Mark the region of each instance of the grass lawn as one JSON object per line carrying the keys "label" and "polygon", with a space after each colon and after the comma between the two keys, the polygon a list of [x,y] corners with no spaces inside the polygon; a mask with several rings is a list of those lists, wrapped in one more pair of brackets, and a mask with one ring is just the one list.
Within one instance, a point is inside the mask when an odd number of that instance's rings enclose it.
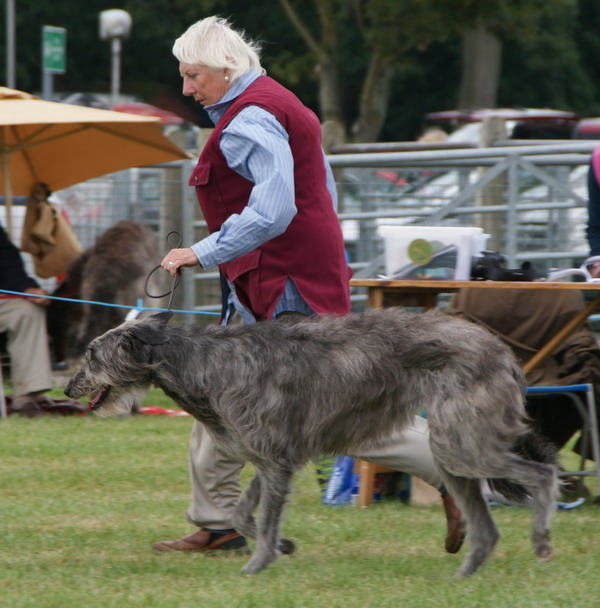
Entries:
{"label": "grass lawn", "polygon": [[[244,608],[489,607],[556,607],[600,605],[600,507],[590,503],[570,511],[557,511],[553,525],[555,558],[547,564],[537,563],[529,544],[530,509],[494,506],[493,514],[503,535],[489,563],[477,574],[460,582],[450,580],[462,558],[442,551],[445,523],[442,508],[408,506],[388,500],[366,509],[322,506],[313,465],[298,473],[284,524],[284,533],[298,542],[296,557],[282,557],[266,571],[254,576],[239,574],[245,557],[207,557],[195,554],[154,554],[150,546],[157,540],[176,538],[193,530],[184,520],[189,494],[187,475],[187,445],[192,419],[148,415],[106,420],[91,416],[24,419],[14,416],[0,422],[0,606],[10,608],[127,608],[131,607],[206,608]],[[146,397],[146,405],[172,406],[154,390]],[[243,477],[247,481],[252,471],[246,466]]]}

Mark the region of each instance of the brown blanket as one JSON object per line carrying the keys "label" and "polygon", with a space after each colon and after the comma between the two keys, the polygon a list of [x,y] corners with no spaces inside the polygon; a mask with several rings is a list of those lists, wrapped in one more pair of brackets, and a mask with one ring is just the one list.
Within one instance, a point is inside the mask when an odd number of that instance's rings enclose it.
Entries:
{"label": "brown blanket", "polygon": [[[506,289],[471,289],[465,288],[453,296],[446,310],[448,314],[458,315],[483,325],[501,337],[513,350],[518,360],[524,364],[584,306],[583,296],[577,291],[557,291]],[[537,368],[528,373],[527,379],[529,386],[543,386],[591,383],[600,388],[600,349],[592,332],[587,326],[583,326],[569,337],[553,354]],[[528,400],[528,409],[545,434],[561,448],[582,425],[579,414],[568,398],[537,396]],[[600,405],[600,392],[596,389],[596,403]]]}

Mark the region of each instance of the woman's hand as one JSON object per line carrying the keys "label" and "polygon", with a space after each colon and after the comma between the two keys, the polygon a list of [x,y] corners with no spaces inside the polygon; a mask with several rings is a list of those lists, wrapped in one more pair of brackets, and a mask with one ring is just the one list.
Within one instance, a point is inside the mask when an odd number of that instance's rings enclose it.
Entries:
{"label": "woman's hand", "polygon": [[191,248],[171,249],[161,262],[161,267],[167,271],[173,276],[177,273],[178,269],[185,266],[193,266],[199,264],[199,261]]}

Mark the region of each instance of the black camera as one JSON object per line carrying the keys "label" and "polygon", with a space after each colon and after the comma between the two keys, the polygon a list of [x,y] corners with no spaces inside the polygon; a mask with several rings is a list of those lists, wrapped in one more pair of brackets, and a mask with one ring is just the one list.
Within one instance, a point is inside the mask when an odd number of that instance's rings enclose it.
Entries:
{"label": "black camera", "polygon": [[528,261],[524,262],[519,269],[508,269],[504,267],[506,261],[504,256],[498,252],[488,251],[482,251],[480,256],[472,258],[471,275],[471,280],[478,280],[511,281],[533,281],[538,275],[536,270],[532,263]]}

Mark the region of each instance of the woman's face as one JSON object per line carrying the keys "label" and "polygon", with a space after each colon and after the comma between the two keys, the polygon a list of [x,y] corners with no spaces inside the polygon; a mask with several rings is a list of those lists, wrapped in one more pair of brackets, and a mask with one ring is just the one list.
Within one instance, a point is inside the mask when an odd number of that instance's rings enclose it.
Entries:
{"label": "woman's face", "polygon": [[227,77],[227,71],[221,69],[217,70],[213,70],[201,64],[187,64],[180,61],[180,73],[183,79],[183,94],[187,96],[192,96],[199,103],[204,106],[209,106],[214,104],[221,99],[229,87],[229,81],[224,79]]}

